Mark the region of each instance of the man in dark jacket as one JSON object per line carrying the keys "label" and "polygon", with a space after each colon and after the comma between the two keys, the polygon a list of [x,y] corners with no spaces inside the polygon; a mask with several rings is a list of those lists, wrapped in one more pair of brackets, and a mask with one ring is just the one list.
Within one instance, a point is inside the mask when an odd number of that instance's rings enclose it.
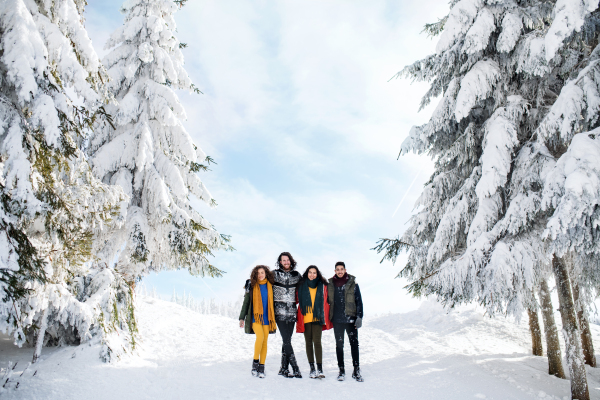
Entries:
{"label": "man in dark jacket", "polygon": [[339,371],[338,380],[342,382],[345,378],[344,353],[344,332],[346,332],[349,339],[354,369],[352,377],[359,382],[363,382],[359,366],[359,347],[357,329],[362,326],[363,310],[362,298],[360,292],[359,287],[354,276],[347,274],[345,267],[345,263],[340,261],[335,264],[335,275],[329,279],[328,288],[328,302],[330,306],[330,313],[329,317],[333,324],[336,343],[336,349]]}
{"label": "man in dark jacket", "polygon": [[[274,298],[275,320],[283,341],[282,350],[282,362],[279,374],[290,378],[296,377],[302,378],[294,353],[291,342],[297,318],[296,290],[301,277],[300,273],[295,271],[296,263],[289,252],[284,252],[279,255],[277,263],[277,269],[273,271],[274,277],[273,294]],[[289,372],[288,365],[292,365],[293,373]]]}

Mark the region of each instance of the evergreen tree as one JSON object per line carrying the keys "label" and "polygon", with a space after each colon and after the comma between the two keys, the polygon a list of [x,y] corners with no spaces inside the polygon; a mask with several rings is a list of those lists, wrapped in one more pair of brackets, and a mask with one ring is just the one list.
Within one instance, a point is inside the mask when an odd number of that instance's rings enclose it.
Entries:
{"label": "evergreen tree", "polygon": [[[547,3],[539,1],[486,3],[464,0],[455,3],[448,16],[438,23],[425,27],[430,33],[442,32],[434,54],[404,69],[398,75],[431,82],[431,87],[421,102],[425,106],[433,96],[444,94],[429,122],[423,126],[413,128],[402,146],[401,155],[410,151],[425,153],[435,159],[435,171],[416,204],[421,209],[412,217],[410,226],[401,239],[381,241],[377,249],[394,261],[401,249],[409,250],[409,261],[400,274],[413,282],[409,289],[416,294],[436,294],[446,304],[451,305],[477,300],[487,307],[490,313],[507,312],[518,314],[527,309],[538,277],[536,270],[542,242],[522,226],[528,223],[527,212],[534,208],[536,199],[520,190],[523,185],[531,185],[533,176],[514,176],[514,163],[537,166],[542,157],[530,157],[538,148],[528,144],[539,113],[537,108],[545,90],[543,77],[539,76],[547,62],[532,51],[532,41],[550,18],[552,10]],[[500,240],[505,236],[511,236],[510,240]]]}
{"label": "evergreen tree", "polygon": [[216,204],[197,173],[208,169],[211,160],[194,143],[182,124],[187,115],[175,92],[178,89],[197,91],[184,68],[180,44],[175,35],[176,27],[173,15],[178,9],[177,3],[169,0],[130,0],[123,3],[122,12],[126,14],[124,24],[113,33],[106,45],[111,51],[103,61],[111,78],[110,87],[120,105],[109,105],[106,110],[114,116],[114,126],[104,123],[90,141],[89,151],[95,175],[104,182],[121,186],[129,198],[122,205],[124,224],[120,227],[107,232],[102,238],[103,247],[97,255],[108,263],[118,255],[117,269],[124,274],[129,282],[134,282],[149,272],[168,269],[187,268],[192,275],[220,276],[223,272],[210,264],[207,258],[213,250],[227,248],[228,237],[219,234],[190,204],[190,196],[195,196],[212,206]]}
{"label": "evergreen tree", "polygon": [[104,333],[116,332],[122,322],[135,327],[133,314],[114,315],[118,311],[131,305],[131,297],[127,291],[117,299],[117,293],[123,294],[119,276],[89,263],[94,250],[94,240],[105,226],[121,223],[117,218],[118,204],[126,198],[121,189],[104,184],[93,176],[81,148],[94,122],[107,119],[102,105],[111,99],[103,84],[107,78],[83,26],[84,1],[62,0],[43,2],[8,0],[0,3],[0,93],[0,240],[0,329],[13,335],[17,344],[36,341],[35,362],[45,342],[68,343],[84,341],[104,329]]}
{"label": "evergreen tree", "polygon": [[[580,76],[591,73],[594,54],[593,47],[597,41],[596,2],[559,1],[554,4],[541,1],[497,1],[464,0],[452,3],[450,14],[437,23],[425,27],[430,34],[441,34],[435,54],[404,69],[399,75],[432,83],[421,104],[426,105],[433,96],[444,95],[429,122],[423,126],[413,128],[403,144],[401,152],[427,153],[435,159],[435,171],[416,204],[421,209],[411,218],[411,225],[400,239],[382,239],[376,249],[394,262],[400,250],[409,250],[409,261],[400,274],[411,280],[410,290],[415,294],[433,294],[448,306],[478,300],[492,315],[498,312],[519,315],[533,306],[534,293],[553,271],[563,293],[570,293],[570,284],[560,262],[550,271],[548,261],[554,253],[564,254],[576,239],[582,244],[584,232],[578,238],[568,234],[563,239],[552,227],[557,225],[558,194],[562,195],[560,179],[552,178],[559,165],[555,160],[568,144],[555,139],[572,137],[560,130],[575,124],[595,123],[595,111],[581,123],[578,112],[586,101],[597,102],[597,85],[592,85],[592,95],[584,95],[573,86],[584,85],[583,79],[577,83],[569,82],[570,75],[585,67]],[[585,396],[587,389],[585,370],[571,368],[572,396]],[[575,338],[576,325],[566,330],[567,355],[571,367],[580,361]],[[577,214],[571,219],[573,228],[581,226]],[[571,312],[564,298],[560,311]],[[562,98],[556,95],[569,88],[571,92]],[[586,247],[595,247],[588,234]],[[555,188],[553,192],[545,188],[550,182]],[[569,315],[563,315],[563,321],[573,321]],[[564,210],[571,211],[575,205],[567,205]],[[586,265],[593,266],[589,256]]]}

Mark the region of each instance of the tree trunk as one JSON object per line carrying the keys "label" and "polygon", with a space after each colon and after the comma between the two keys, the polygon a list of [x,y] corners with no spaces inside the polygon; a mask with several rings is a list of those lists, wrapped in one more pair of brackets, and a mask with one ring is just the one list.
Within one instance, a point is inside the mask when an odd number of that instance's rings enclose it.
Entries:
{"label": "tree trunk", "polygon": [[578,326],[569,277],[568,271],[564,261],[553,255],[552,264],[556,282],[560,306],[561,317],[563,326],[563,333],[565,341],[567,360],[570,374],[571,388],[571,396],[573,400],[590,400],[584,360],[580,342],[581,338]]}
{"label": "tree trunk", "polygon": [[36,342],[36,344],[33,356],[32,364],[35,364],[38,360],[41,354],[42,349],[44,341],[44,338],[47,326],[47,321],[48,307],[46,307],[43,312],[42,316],[40,320],[40,325]]}
{"label": "tree trunk", "polygon": [[546,280],[542,280],[540,284],[540,289],[539,293],[542,315],[544,323],[544,330],[546,338],[546,342],[548,361],[548,374],[564,379],[566,379],[562,362],[562,357],[559,339],[554,317],[554,312],[549,289]]}
{"label": "tree trunk", "polygon": [[538,356],[543,356],[543,349],[541,333],[538,316],[537,310],[528,309],[529,320],[529,324],[532,340],[532,351],[533,355]]}
{"label": "tree trunk", "polygon": [[581,340],[584,359],[585,363],[595,368],[596,366],[596,361],[589,322],[586,315],[584,306],[580,300],[579,291],[577,281],[574,279],[572,280],[573,298],[575,305],[577,317],[581,331]]}

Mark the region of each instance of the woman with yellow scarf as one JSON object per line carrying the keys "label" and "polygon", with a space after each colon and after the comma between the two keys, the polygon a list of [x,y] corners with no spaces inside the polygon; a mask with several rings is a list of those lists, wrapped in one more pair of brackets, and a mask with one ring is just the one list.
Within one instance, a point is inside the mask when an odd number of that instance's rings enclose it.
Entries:
{"label": "woman with yellow scarf", "polygon": [[267,353],[267,349],[268,335],[276,332],[276,326],[274,312],[272,285],[274,281],[273,275],[269,268],[263,265],[258,265],[252,270],[251,275],[245,286],[246,292],[239,318],[240,327],[245,328],[245,333],[256,335],[254,356],[252,366],[252,375],[261,378],[265,377],[264,365]]}

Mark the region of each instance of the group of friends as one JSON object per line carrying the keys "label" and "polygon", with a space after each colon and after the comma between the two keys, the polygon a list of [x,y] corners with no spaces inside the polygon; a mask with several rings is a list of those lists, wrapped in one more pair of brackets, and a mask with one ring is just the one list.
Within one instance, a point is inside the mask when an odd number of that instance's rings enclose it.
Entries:
{"label": "group of friends", "polygon": [[350,342],[353,367],[352,378],[363,383],[359,365],[358,329],[362,326],[363,311],[362,298],[355,277],[347,273],[345,263],[340,261],[335,264],[335,275],[328,280],[323,277],[318,267],[311,264],[302,275],[296,269],[296,262],[289,252],[283,252],[279,256],[276,264],[277,268],[273,272],[265,264],[254,267],[245,285],[245,296],[239,318],[239,325],[248,334],[254,334],[256,337],[252,367],[252,375],[265,379],[265,364],[269,334],[275,334],[278,327],[283,343],[279,375],[289,378],[302,378],[291,341],[295,326],[297,333],[304,333],[306,352],[310,368],[310,378],[325,378],[322,365],[322,332],[333,328],[336,345],[336,352],[339,370],[337,381],[345,381],[344,348],[344,338],[346,332]]}

